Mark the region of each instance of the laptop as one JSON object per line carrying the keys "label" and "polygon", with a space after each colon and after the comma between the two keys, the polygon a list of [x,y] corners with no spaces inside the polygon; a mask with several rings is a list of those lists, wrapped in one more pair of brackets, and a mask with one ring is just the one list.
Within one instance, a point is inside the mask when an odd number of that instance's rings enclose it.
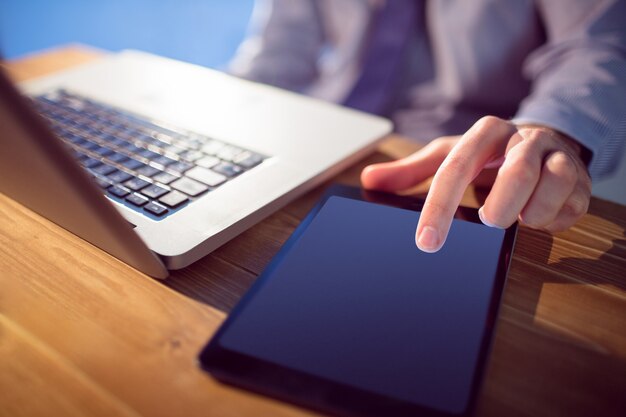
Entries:
{"label": "laptop", "polygon": [[368,154],[392,128],[388,120],[257,83],[242,80],[217,71],[136,51],[126,51],[16,86],[0,71],[0,192],[154,278],[166,278],[169,270],[182,268],[198,260],[308,190],[325,181]]}

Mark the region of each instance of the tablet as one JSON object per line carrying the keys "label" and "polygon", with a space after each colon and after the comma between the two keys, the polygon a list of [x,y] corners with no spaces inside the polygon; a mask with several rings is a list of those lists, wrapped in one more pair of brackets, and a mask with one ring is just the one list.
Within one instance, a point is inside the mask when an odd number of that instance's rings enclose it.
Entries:
{"label": "tablet", "polygon": [[517,227],[504,230],[487,227],[480,222],[476,210],[464,208],[458,210],[443,249],[433,254],[421,252],[415,245],[414,236],[423,201],[379,193],[365,193],[356,188],[337,186],[331,189],[300,225],[200,354],[200,364],[218,380],[293,403],[336,415],[359,416],[404,415],[457,416],[471,413],[484,371]]}

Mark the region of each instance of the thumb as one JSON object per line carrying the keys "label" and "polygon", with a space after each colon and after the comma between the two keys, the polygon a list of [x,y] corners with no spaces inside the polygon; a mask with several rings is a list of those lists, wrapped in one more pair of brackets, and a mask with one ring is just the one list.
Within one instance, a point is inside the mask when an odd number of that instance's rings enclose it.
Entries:
{"label": "thumb", "polygon": [[434,175],[441,164],[458,139],[446,138],[442,138],[432,142],[420,150],[409,156],[395,161],[375,164],[365,167],[361,174],[361,182],[364,188],[385,191],[398,191],[406,189],[416,185]]}

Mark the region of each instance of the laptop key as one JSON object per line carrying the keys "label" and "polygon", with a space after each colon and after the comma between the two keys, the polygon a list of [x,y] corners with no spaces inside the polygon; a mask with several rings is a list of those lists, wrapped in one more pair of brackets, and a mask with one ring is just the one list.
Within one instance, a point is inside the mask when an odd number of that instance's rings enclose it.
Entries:
{"label": "laptop key", "polygon": [[156,163],[163,166],[167,166],[176,162],[175,160],[166,156],[157,154],[157,157],[151,158],[152,162]]}
{"label": "laptop key", "polygon": [[194,197],[199,195],[203,193],[208,190],[207,186],[203,184],[193,180],[189,178],[184,177],[170,184],[171,187],[188,195]]}
{"label": "laptop key", "polygon": [[144,205],[149,202],[149,199],[139,194],[134,193],[132,194],[131,194],[126,197],[126,201],[127,201],[136,206],[140,207]]}
{"label": "laptop key", "polygon": [[186,149],[175,145],[172,145],[162,142],[159,146],[162,150],[168,153],[178,155],[188,151]]}
{"label": "laptop key", "polygon": [[86,150],[93,150],[100,147],[99,145],[93,142],[91,142],[87,140],[86,140],[78,146]]}
{"label": "laptop key", "polygon": [[153,181],[154,180],[160,183],[168,185],[173,181],[181,177],[165,172],[161,172],[153,177]]}
{"label": "laptop key", "polygon": [[71,153],[75,159],[81,161],[79,160],[85,159],[88,157],[83,153],[78,150],[72,149],[74,148],[69,147]]}
{"label": "laptop key", "polygon": [[121,165],[131,170],[135,170],[145,165],[141,162],[135,159],[130,158],[127,160],[122,162]]}
{"label": "laptop key", "polygon": [[112,185],[111,184],[110,182],[100,177],[96,176],[93,177],[93,178],[100,187],[104,189],[105,189]]}
{"label": "laptop key", "polygon": [[236,158],[232,161],[246,169],[249,169],[259,164],[263,161],[263,156],[249,152],[245,152],[241,154]]}
{"label": "laptop key", "polygon": [[197,139],[192,139],[181,136],[177,139],[176,139],[174,143],[178,146],[187,149],[191,149],[196,150],[200,149],[203,145],[204,143],[205,142],[201,140],[196,138]]}
{"label": "laptop key", "polygon": [[159,146],[157,145],[162,142],[156,139],[146,132],[144,132],[137,137],[137,139],[144,143],[145,143]]}
{"label": "laptop key", "polygon": [[69,132],[65,132],[62,136],[68,141],[72,143],[79,143],[84,142],[84,139],[83,139],[79,136],[73,133]]}
{"label": "laptop key", "polygon": [[153,151],[146,149],[142,149],[141,151],[137,152],[137,155],[150,160],[154,160],[156,158],[160,157],[160,154],[157,153]]}
{"label": "laptop key", "polygon": [[178,155],[185,160],[193,162],[203,157],[204,155],[202,152],[194,150],[186,150]]}
{"label": "laptop key", "polygon": [[187,171],[185,175],[191,178],[201,182],[209,186],[214,187],[219,185],[226,181],[226,177],[223,175],[205,168],[201,167],[196,167],[188,171]]}
{"label": "laptop key", "polygon": [[115,144],[116,139],[117,140],[116,136],[113,135],[108,132],[106,128],[104,128],[103,127],[102,132],[99,136],[100,139],[105,142],[111,144]]}
{"label": "laptop key", "polygon": [[96,168],[91,168],[91,171],[98,174],[107,176],[106,175],[110,174],[115,171],[116,171],[116,168],[110,165],[106,164],[101,164],[101,165],[94,167]]}
{"label": "laptop key", "polygon": [[228,161],[231,161],[238,156],[238,155],[242,153],[242,149],[232,146],[225,146],[215,155],[221,159]]}
{"label": "laptop key", "polygon": [[212,168],[212,170],[229,178],[236,176],[243,172],[243,169],[237,165],[232,164],[227,162],[222,162]]}
{"label": "laptop key", "polygon": [[205,168],[211,168],[221,162],[219,158],[212,156],[206,156],[194,162],[196,163],[196,164]]}
{"label": "laptop key", "polygon": [[146,187],[141,190],[141,193],[151,198],[156,199],[168,193],[170,191],[166,189],[155,184],[153,184]]}
{"label": "laptop key", "polygon": [[209,142],[205,143],[202,147],[202,151],[206,153],[211,155],[215,155],[219,152],[224,148],[225,144],[215,140],[210,140]]}
{"label": "laptop key", "polygon": [[166,167],[170,170],[181,174],[195,166],[192,163],[184,161],[178,161]]}
{"label": "laptop key", "polygon": [[86,140],[79,136],[77,136],[77,139],[71,142],[74,144],[80,147],[85,144],[88,143]]}
{"label": "laptop key", "polygon": [[117,152],[113,152],[112,154],[107,156],[106,159],[112,162],[117,163],[121,163],[129,158],[125,155],[121,153]]}
{"label": "laptop key", "polygon": [[139,154],[144,151],[148,151],[145,149],[140,147],[135,145],[135,144],[129,142],[129,145],[124,147],[126,148],[125,149],[133,154],[141,155]]}
{"label": "laptop key", "polygon": [[135,177],[125,182],[124,183],[125,186],[134,191],[138,191],[147,186],[151,184],[150,183],[140,178]]}
{"label": "laptop key", "polygon": [[111,194],[117,197],[122,198],[123,198],[129,194],[130,192],[129,190],[125,188],[118,185],[115,185],[108,188],[107,191]]}
{"label": "laptop key", "polygon": [[159,202],[160,202],[171,208],[174,208],[188,201],[190,199],[186,195],[178,191],[174,190],[159,198]]}
{"label": "laptop key", "polygon": [[119,144],[119,148],[125,149],[129,152],[136,153],[142,149],[143,148],[140,148],[135,145],[130,141],[123,138],[119,138],[124,142]]}
{"label": "laptop key", "polygon": [[168,209],[154,202],[150,202],[144,206],[144,210],[157,216],[161,216],[168,212]]}
{"label": "laptop key", "polygon": [[89,157],[81,161],[81,164],[86,168],[93,168],[101,164],[101,163],[99,160]]}
{"label": "laptop key", "polygon": [[154,167],[147,165],[137,169],[137,173],[138,173],[147,177],[151,177],[157,174],[162,172],[162,171]]}
{"label": "laptop key", "polygon": [[96,147],[91,151],[101,156],[107,156],[113,154],[114,151],[108,148],[101,146]]}
{"label": "laptop key", "polygon": [[128,142],[120,138],[118,138],[112,135],[108,135],[107,138],[107,140],[110,144],[119,148],[119,147],[124,148],[128,143]]}
{"label": "laptop key", "polygon": [[132,175],[126,172],[119,170],[116,171],[111,173],[107,175],[107,176],[110,180],[114,182],[119,183],[123,182],[133,177]]}

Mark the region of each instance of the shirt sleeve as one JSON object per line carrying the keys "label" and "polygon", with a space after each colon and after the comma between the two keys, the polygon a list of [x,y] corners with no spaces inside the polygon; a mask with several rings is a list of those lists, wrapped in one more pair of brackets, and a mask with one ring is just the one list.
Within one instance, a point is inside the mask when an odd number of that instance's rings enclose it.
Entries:
{"label": "shirt sleeve", "polygon": [[531,54],[524,63],[524,74],[532,80],[532,92],[521,104],[514,122],[540,124],[556,129],[570,136],[591,151],[592,155],[589,170],[592,178],[599,178],[613,172],[617,166],[626,140],[626,0],[591,1],[585,0],[546,0],[538,2],[538,14],[545,27],[547,42]]}
{"label": "shirt sleeve", "polygon": [[249,29],[250,34],[240,47],[230,65],[230,72],[240,77],[294,91],[303,91],[318,77],[318,59],[324,44],[324,31],[316,0],[257,0]]}

